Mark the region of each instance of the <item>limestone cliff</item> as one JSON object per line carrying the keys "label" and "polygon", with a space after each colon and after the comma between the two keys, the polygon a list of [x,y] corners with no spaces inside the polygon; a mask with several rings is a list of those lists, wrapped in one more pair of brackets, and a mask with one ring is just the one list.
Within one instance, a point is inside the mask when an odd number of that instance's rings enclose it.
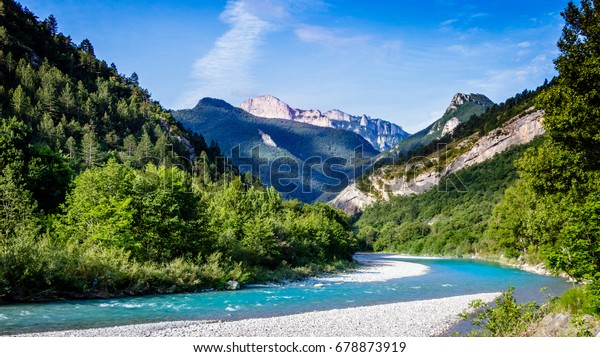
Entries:
{"label": "limestone cliff", "polygon": [[[454,159],[442,170],[435,170],[435,163],[429,166],[423,161],[416,161],[402,167],[406,173],[396,178],[386,178],[386,171],[393,168],[383,166],[369,177],[371,192],[366,193],[359,190],[355,183],[351,184],[329,203],[351,214],[380,199],[388,200],[392,195],[407,195],[423,193],[438,184],[442,178],[446,177],[462,169],[485,161],[515,145],[526,144],[545,132],[542,124],[543,118],[543,112],[530,107],[528,110],[511,119],[499,128],[478,139],[474,137],[469,137],[456,144],[455,148],[463,152]],[[436,160],[432,158],[424,158],[424,160]]]}
{"label": "limestone cliff", "polygon": [[273,96],[266,95],[249,99],[240,104],[240,108],[249,113],[259,117],[283,119],[300,122],[321,127],[325,127],[336,128],[354,132],[366,139],[373,147],[380,151],[388,150],[409,135],[399,126],[390,122],[380,119],[372,118],[366,115],[358,116],[351,115],[336,109],[331,110],[324,113],[315,109],[304,110],[291,108],[288,104]]}

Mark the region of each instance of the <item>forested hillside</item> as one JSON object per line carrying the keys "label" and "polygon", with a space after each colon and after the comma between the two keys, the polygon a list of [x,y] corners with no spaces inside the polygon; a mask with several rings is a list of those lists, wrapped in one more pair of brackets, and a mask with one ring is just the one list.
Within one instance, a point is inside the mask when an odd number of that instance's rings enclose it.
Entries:
{"label": "forested hillside", "polygon": [[557,46],[561,53],[554,62],[559,74],[552,86],[542,93],[537,103],[546,113],[544,123],[547,132],[541,145],[528,150],[518,164],[520,179],[514,187],[506,191],[501,204],[494,210],[493,223],[488,234],[500,241],[507,254],[532,256],[544,261],[552,269],[563,272],[578,280],[591,282],[590,289],[594,294],[596,312],[600,313],[600,51],[600,14],[597,1],[584,0],[579,7],[571,2],[562,14],[566,23]]}
{"label": "forested hillside", "polygon": [[60,297],[84,297],[198,290],[225,286],[228,280],[255,281],[275,269],[307,271],[339,259],[349,259],[354,249],[354,240],[344,216],[326,206],[305,206],[295,201],[285,202],[272,190],[266,190],[252,177],[237,178],[237,170],[224,159],[216,142],[207,145],[201,135],[189,133],[139,85],[137,74],[126,76],[119,73],[115,65],[96,58],[92,44],[87,39],[76,45],[70,37],[60,33],[55,17],[40,21],[28,10],[12,0],[1,0],[0,5],[0,245],[0,301],[52,299]]}

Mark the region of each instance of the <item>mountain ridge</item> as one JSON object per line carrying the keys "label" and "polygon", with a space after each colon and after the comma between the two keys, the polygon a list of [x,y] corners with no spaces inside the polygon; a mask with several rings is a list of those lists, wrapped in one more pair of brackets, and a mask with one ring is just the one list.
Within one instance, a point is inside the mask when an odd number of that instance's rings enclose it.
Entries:
{"label": "mountain ridge", "polygon": [[[451,134],[429,142],[412,151],[407,154],[393,150],[381,155],[368,174],[347,186],[330,204],[350,214],[354,214],[379,201],[387,201],[396,196],[409,196],[426,192],[446,178],[451,178],[460,170],[486,161],[512,147],[529,143],[535,138],[544,134],[543,121],[544,113],[534,107],[535,98],[544,87],[540,87],[535,91],[525,91],[502,103],[489,108],[483,114],[472,116],[466,121],[458,123]],[[472,95],[462,95],[458,93],[453,99],[447,110],[445,126],[457,111],[461,111],[463,106],[469,104],[464,99],[483,101]],[[420,132],[432,131],[433,124],[442,127],[443,121],[439,120]]]}
{"label": "mountain ridge", "polygon": [[399,154],[406,153],[453,133],[460,123],[467,122],[472,116],[481,114],[496,104],[487,97],[486,95],[473,93],[466,94],[458,92],[454,95],[441,118],[435,121],[431,124],[418,132],[411,135],[400,142],[396,145],[391,150]]}
{"label": "mountain ridge", "polygon": [[360,116],[351,115],[338,109],[333,109],[326,112],[322,112],[316,109],[302,110],[293,108],[275,96],[269,95],[262,95],[245,101],[240,104],[240,108],[245,111],[256,116],[274,119],[282,119],[299,122],[322,127],[336,128],[355,132],[370,142],[372,146],[382,152],[389,149],[409,135],[399,126],[383,119],[373,118],[364,114]]}
{"label": "mountain ridge", "polygon": [[[289,185],[275,186],[286,198],[295,198],[305,202],[326,201],[343,189],[348,182],[355,178],[355,161],[368,160],[380,153],[365,139],[356,133],[335,128],[320,127],[300,122],[255,116],[220,99],[202,98],[193,109],[173,111],[172,115],[191,131],[202,132],[207,141],[217,141],[222,152],[226,155],[244,172],[252,171],[253,175],[260,178],[264,184],[272,186],[278,178],[272,175],[272,170],[277,171],[280,164],[289,166],[289,174],[294,178],[285,178],[299,187],[289,192],[284,192]],[[327,187],[335,186],[337,180],[341,186],[337,189],[330,191]],[[357,159],[355,153],[358,148],[361,156]],[[341,164],[339,168],[330,166]],[[336,172],[327,172],[328,168]]]}

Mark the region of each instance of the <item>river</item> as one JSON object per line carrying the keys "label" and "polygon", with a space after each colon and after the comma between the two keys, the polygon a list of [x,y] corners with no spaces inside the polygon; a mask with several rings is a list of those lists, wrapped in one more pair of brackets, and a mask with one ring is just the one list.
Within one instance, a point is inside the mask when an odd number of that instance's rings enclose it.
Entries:
{"label": "river", "polygon": [[515,296],[520,301],[530,301],[545,302],[549,295],[558,296],[572,285],[563,279],[533,274],[513,268],[492,263],[469,259],[448,259],[404,258],[388,255],[385,259],[405,261],[426,265],[430,270],[424,275],[374,282],[327,282],[317,286],[310,280],[283,285],[271,285],[253,286],[242,290],[133,297],[111,299],[4,305],[0,307],[0,334],[8,334],[111,326],[164,321],[187,320],[234,320],[259,317],[279,316],[312,311],[420,300],[507,290],[510,285],[516,288]]}

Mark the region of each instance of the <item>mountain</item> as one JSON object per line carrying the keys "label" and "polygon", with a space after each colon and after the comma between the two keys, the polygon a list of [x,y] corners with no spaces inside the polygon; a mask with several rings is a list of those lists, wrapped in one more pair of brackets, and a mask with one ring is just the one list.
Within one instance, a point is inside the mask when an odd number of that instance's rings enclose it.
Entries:
{"label": "mountain", "polygon": [[[374,169],[346,188],[331,204],[350,213],[355,213],[355,227],[358,238],[364,249],[372,248],[376,251],[393,251],[411,254],[466,256],[495,253],[503,248],[508,230],[501,231],[496,237],[488,236],[488,228],[504,224],[506,211],[495,211],[508,192],[513,192],[519,181],[518,160],[544,147],[546,129],[542,126],[546,113],[535,106],[539,101],[539,94],[548,89],[546,85],[534,91],[525,91],[456,126],[451,134],[415,149],[408,155],[400,155],[394,160],[381,161]],[[520,223],[524,217],[516,212],[512,213]],[[517,202],[522,202],[523,196],[517,198]],[[518,210],[528,209],[520,205]],[[461,99],[456,97],[459,107]],[[451,107],[448,112],[457,110]]]}
{"label": "mountain", "polygon": [[[394,149],[382,154],[369,172],[344,189],[331,203],[351,215],[378,201],[387,201],[396,196],[408,196],[427,192],[445,179],[454,177],[457,172],[466,168],[486,161],[512,147],[528,143],[545,132],[542,125],[543,113],[531,106],[536,92],[525,92],[499,105],[489,106],[485,113],[473,116],[468,120],[453,124],[457,115],[477,111],[490,104],[486,97],[478,95],[466,95],[458,94],[454,97],[443,118],[437,121],[422,132],[427,134],[421,137],[419,143],[428,143],[413,148],[411,155],[403,155]],[[451,136],[440,135],[445,131],[451,131]]]}
{"label": "mountain", "polygon": [[489,108],[494,107],[494,102],[482,94],[469,94],[457,93],[452,99],[443,116],[424,129],[406,138],[397,144],[393,150],[399,153],[407,152],[453,133],[454,129],[461,123],[468,121],[474,115],[478,115],[483,113]]}
{"label": "mountain", "polygon": [[266,95],[244,101],[240,106],[240,108],[253,115],[266,118],[283,119],[309,124],[322,127],[336,128],[354,132],[360,135],[364,138],[375,148],[380,151],[384,151],[389,149],[410,135],[399,126],[381,119],[374,119],[366,115],[358,116],[351,115],[336,109],[331,110],[324,113],[318,110],[312,109],[308,110],[294,109],[284,102],[274,96]]}
{"label": "mountain", "polygon": [[[296,198],[306,202],[331,199],[358,175],[362,173],[362,164],[379,153],[367,140],[355,133],[334,128],[317,126],[287,119],[275,119],[256,116],[218,99],[204,98],[192,109],[173,111],[173,116],[182,123],[187,129],[202,133],[207,140],[218,142],[221,150],[243,172],[251,172],[253,176],[260,177],[262,183],[272,186],[287,198]],[[281,105],[278,110],[282,113],[285,107]],[[359,149],[359,156],[354,152]]]}

